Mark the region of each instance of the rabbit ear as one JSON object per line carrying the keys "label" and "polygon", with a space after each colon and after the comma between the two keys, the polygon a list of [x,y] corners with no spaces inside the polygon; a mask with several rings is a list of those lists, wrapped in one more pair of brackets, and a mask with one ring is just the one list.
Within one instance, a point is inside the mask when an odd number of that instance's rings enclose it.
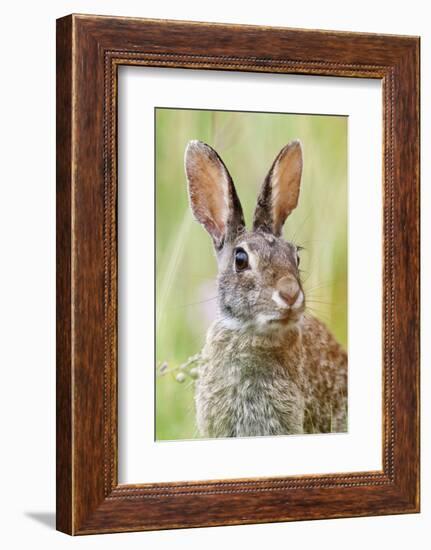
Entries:
{"label": "rabbit ear", "polygon": [[188,182],[188,187],[191,207],[196,220],[204,226],[212,238],[216,249],[220,250],[226,241],[233,240],[240,231],[244,230],[245,224],[241,205],[231,177],[223,162],[216,152],[208,145],[194,139],[188,143],[185,153],[185,169]]}
{"label": "rabbit ear", "polygon": [[299,195],[302,170],[302,149],[299,141],[295,140],[286,145],[279,153],[266,177],[261,189],[258,199],[253,221],[253,230],[259,229],[270,232],[276,236],[280,236],[286,219],[293,209],[297,206]]}

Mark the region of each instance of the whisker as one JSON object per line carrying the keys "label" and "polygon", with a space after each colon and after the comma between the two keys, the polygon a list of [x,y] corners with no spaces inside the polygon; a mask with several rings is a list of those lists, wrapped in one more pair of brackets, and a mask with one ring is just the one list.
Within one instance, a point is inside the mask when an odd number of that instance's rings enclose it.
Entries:
{"label": "whisker", "polygon": [[212,301],[217,299],[218,297],[219,296],[215,296],[210,298],[195,302],[193,302],[176,306],[171,307],[165,309],[172,310],[181,309],[186,307],[198,305]]}
{"label": "whisker", "polygon": [[331,306],[331,307],[337,305],[333,302],[330,302],[321,300],[307,299],[307,303],[312,303],[324,305]]}
{"label": "whisker", "polygon": [[325,310],[328,314],[330,309],[334,312],[338,312],[341,310],[345,309],[346,305],[347,304],[343,302],[339,303],[321,302],[319,302],[307,301],[307,305],[309,303],[325,306],[326,306]]}
{"label": "whisker", "polygon": [[311,312],[312,316],[316,317],[321,319],[327,323],[329,323],[331,320],[330,316],[327,314],[322,313],[322,312],[308,306],[306,306],[306,310],[309,312]]}
{"label": "whisker", "polygon": [[335,280],[329,280],[329,281],[321,283],[312,287],[308,289],[306,289],[308,293],[318,289],[331,286],[335,286],[339,281]]}
{"label": "whisker", "polygon": [[327,305],[335,305],[333,304],[338,303],[340,302],[335,302],[329,298],[333,297],[332,296],[324,295],[312,295],[305,293],[306,295],[307,301],[311,303],[321,303]]}
{"label": "whisker", "polygon": [[332,242],[325,239],[310,239],[302,242],[304,243],[302,244],[307,244],[307,247],[310,243],[313,244],[319,244],[319,248],[322,248],[322,244],[324,246],[328,246],[333,244]]}

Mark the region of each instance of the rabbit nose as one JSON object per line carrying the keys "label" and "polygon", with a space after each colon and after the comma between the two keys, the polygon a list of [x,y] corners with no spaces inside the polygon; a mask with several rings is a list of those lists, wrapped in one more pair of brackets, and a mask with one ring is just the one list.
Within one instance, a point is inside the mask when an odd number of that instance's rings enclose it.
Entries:
{"label": "rabbit nose", "polygon": [[281,298],[291,307],[296,301],[298,297],[300,290],[299,284],[295,277],[291,276],[285,276],[278,280],[276,287],[278,291]]}

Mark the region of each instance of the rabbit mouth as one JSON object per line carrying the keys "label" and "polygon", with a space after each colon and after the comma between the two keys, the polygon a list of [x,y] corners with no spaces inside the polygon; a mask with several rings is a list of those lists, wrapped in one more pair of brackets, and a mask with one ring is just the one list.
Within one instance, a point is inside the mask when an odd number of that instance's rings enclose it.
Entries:
{"label": "rabbit mouth", "polygon": [[302,316],[302,311],[294,311],[290,310],[289,312],[285,312],[277,314],[269,315],[260,315],[258,319],[258,325],[262,331],[271,330],[269,331],[290,329],[296,327],[300,323]]}
{"label": "rabbit mouth", "polygon": [[297,307],[292,307],[281,309],[275,309],[272,316],[268,320],[270,324],[278,324],[284,326],[296,324],[301,321],[304,311],[304,304],[302,303]]}
{"label": "rabbit mouth", "polygon": [[297,330],[300,326],[302,321],[303,311],[296,311],[284,312],[281,314],[276,312],[270,313],[259,313],[251,319],[247,320],[241,320],[233,317],[223,316],[220,321],[224,329],[229,331],[250,332],[259,335],[268,335],[283,334],[288,331]]}
{"label": "rabbit mouth", "polygon": [[279,324],[285,326],[293,325],[298,323],[300,321],[301,317],[301,313],[295,312],[289,312],[289,313],[282,315],[281,315],[270,320],[270,324]]}

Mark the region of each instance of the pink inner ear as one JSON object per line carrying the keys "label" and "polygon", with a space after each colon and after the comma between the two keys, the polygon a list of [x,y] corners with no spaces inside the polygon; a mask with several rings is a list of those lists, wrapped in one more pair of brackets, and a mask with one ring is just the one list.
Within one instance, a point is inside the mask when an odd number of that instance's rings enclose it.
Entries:
{"label": "pink inner ear", "polygon": [[207,146],[200,144],[189,147],[186,157],[186,170],[189,183],[189,190],[191,206],[195,217],[205,228],[217,244],[221,242],[225,234],[228,215],[228,177],[223,166],[213,151]]}
{"label": "pink inner ear", "polygon": [[272,184],[272,204],[274,227],[274,233],[279,234],[287,217],[297,205],[299,197],[301,177],[302,173],[302,152],[299,142],[295,142],[283,150],[274,167],[271,184]]}
{"label": "pink inner ear", "polygon": [[194,215],[198,222],[202,224],[215,241],[219,244],[225,235],[226,230],[227,208],[226,202],[219,189],[214,190],[214,186],[206,185],[204,189],[199,186],[199,192],[194,191],[191,197],[191,204]]}

